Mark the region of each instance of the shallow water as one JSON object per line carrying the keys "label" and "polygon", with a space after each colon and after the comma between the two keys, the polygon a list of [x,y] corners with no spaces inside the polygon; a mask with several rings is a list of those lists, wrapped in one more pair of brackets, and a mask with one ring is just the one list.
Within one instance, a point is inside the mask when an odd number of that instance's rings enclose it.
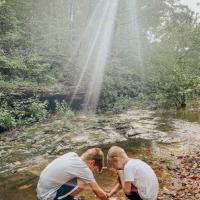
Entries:
{"label": "shallow water", "polygon": [[165,110],[159,111],[155,114],[160,117],[161,117],[161,122],[169,122],[169,123],[173,120],[175,119],[187,121],[189,122],[200,123],[200,112],[193,111],[185,109],[181,109],[179,110]]}
{"label": "shallow water", "polygon": [[[19,172],[12,174],[4,174],[0,176],[1,183],[0,184],[0,194],[1,200],[14,200],[12,199],[21,200],[36,200],[36,191],[35,193],[36,185],[38,180],[38,176],[35,175],[30,172],[26,171],[21,171],[23,172]],[[149,141],[138,139],[134,140],[130,140],[126,142],[120,142],[108,145],[101,145],[101,147],[105,153],[106,153],[109,148],[113,145],[119,145],[123,147],[128,153],[130,156],[140,158],[144,160],[148,160],[152,155],[151,144]],[[106,169],[101,173],[103,174],[96,175],[97,182],[107,191],[108,191],[115,185],[116,181],[116,175],[114,171],[110,169]],[[94,195],[89,189],[81,194],[82,195],[87,199],[97,199]],[[123,195],[121,192],[120,196],[123,197]],[[39,169],[35,169],[36,172]]]}
{"label": "shallow water", "polygon": [[[155,165],[156,159],[163,159],[169,155],[167,153],[170,147],[172,153],[177,151],[184,152],[186,146],[188,150],[200,141],[200,113],[188,111],[163,111],[159,113],[154,113],[149,111],[131,110],[126,113],[121,114],[110,118],[105,116],[100,119],[93,118],[89,120],[89,117],[81,117],[79,131],[74,131],[78,134],[73,136],[71,140],[74,145],[72,149],[80,154],[86,148],[83,146],[100,146],[106,154],[109,147],[116,144],[124,148],[131,157],[139,158],[147,162],[156,169],[156,172],[160,178],[162,186],[165,182],[162,173],[162,168]],[[45,157],[42,153],[41,158],[37,158],[38,155],[33,154],[27,168],[27,160],[25,161],[26,165],[26,168],[22,169],[23,165],[15,170],[8,170],[8,172],[0,173],[0,200],[36,200],[36,192],[35,192],[38,176],[33,174],[39,174],[40,172],[50,160],[60,153],[55,154],[50,154]],[[4,151],[7,152],[14,148],[13,153],[4,158],[12,158],[12,162],[10,164],[18,162],[23,164],[23,159],[19,162],[17,155],[19,148],[18,142],[22,149],[28,140],[33,141],[28,138],[29,134],[26,129],[25,133],[9,134],[3,138],[5,142],[7,137],[8,139],[7,144],[12,145],[11,141],[13,136],[17,139],[13,141],[13,147],[6,147]],[[33,133],[38,133],[39,141],[54,137],[58,139],[62,138],[62,141],[58,140],[58,143],[53,143],[50,141],[38,146],[40,148],[43,146],[57,147],[61,142],[68,144],[71,132],[65,132],[65,141],[64,137],[59,135],[65,129],[59,129],[59,133],[55,132],[52,128],[54,124],[49,124],[50,128],[46,132],[42,130],[47,128],[44,123],[44,127],[40,127],[41,134],[31,129],[31,138]],[[101,174],[96,177],[99,184],[108,192],[116,182],[116,174],[111,170],[107,169]],[[169,141],[168,145],[160,144],[156,139],[161,133],[165,133],[172,138],[180,138],[183,145],[176,142],[173,147],[170,143],[171,139]],[[85,191],[82,195],[86,197],[86,199],[97,199],[91,191]],[[110,141],[114,141],[117,139],[115,138],[122,139],[126,138],[126,141],[109,144],[98,145],[104,142],[110,143]],[[134,131],[138,135],[133,135],[132,139],[127,137],[126,134],[128,130]],[[153,137],[153,142],[150,140],[139,139],[144,136],[144,138],[153,135],[155,132],[155,140]],[[64,149],[60,152],[63,153],[69,151],[69,149]],[[66,124],[60,120],[58,124],[61,128],[62,123]],[[23,140],[17,141],[18,136],[21,136]],[[25,153],[22,152],[22,156],[26,158],[26,150]],[[6,165],[9,160],[2,159]],[[32,146],[31,146],[24,149],[29,151]],[[123,199],[122,193],[118,199]],[[84,130],[80,136],[80,130]],[[28,139],[24,141],[23,137]],[[108,141],[104,138],[110,138]],[[35,161],[31,160],[36,157]],[[50,129],[52,132],[48,133]]]}

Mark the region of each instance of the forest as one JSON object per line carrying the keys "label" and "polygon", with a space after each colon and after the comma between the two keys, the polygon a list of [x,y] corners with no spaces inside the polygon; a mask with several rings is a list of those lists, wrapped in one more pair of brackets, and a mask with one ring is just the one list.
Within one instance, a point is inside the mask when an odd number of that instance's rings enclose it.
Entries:
{"label": "forest", "polygon": [[[160,188],[158,199],[167,200],[199,200],[200,139],[199,135],[200,131],[200,2],[196,0],[188,0],[188,5],[184,4],[184,0],[0,0],[0,153],[0,199],[5,200],[36,200],[36,186],[40,172],[52,159],[72,151],[80,154],[88,148],[100,147],[105,155],[113,144],[122,147],[130,157],[136,157],[149,164],[157,175]],[[103,173],[95,177],[105,191],[110,191],[113,184],[116,180],[116,174],[106,166]],[[87,190],[83,195],[83,199],[98,199]],[[111,197],[110,200],[125,200],[124,194],[120,192],[118,197]],[[189,6],[192,2],[196,2],[196,10]]]}
{"label": "forest", "polygon": [[[73,52],[89,19],[97,1],[67,1],[51,2],[47,0],[40,1],[6,0],[1,0],[1,5],[0,21],[1,25],[0,88],[0,124],[1,130],[6,130],[19,125],[47,118],[56,111],[56,105],[68,106],[81,71],[81,60],[75,59],[79,56],[72,56]],[[108,59],[97,108],[98,112],[112,111],[119,112],[134,103],[138,102],[154,109],[161,108],[185,108],[188,103],[199,95],[200,76],[199,72],[200,62],[200,31],[199,16],[186,6],[177,4],[177,0],[152,1],[142,0],[137,3],[135,10],[137,14],[137,23],[130,15],[127,6],[120,2],[118,10],[111,50]],[[79,91],[80,95],[87,92],[83,85],[87,85],[87,76],[91,76],[89,71],[82,83],[82,89]],[[82,104],[80,96],[71,108],[80,109]],[[132,23],[136,23],[137,30],[131,30]],[[75,54],[80,54],[81,47]]]}

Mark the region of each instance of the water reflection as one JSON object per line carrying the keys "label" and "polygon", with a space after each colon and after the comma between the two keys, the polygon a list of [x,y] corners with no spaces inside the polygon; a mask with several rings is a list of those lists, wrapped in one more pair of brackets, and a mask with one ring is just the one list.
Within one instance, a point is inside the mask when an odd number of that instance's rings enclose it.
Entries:
{"label": "water reflection", "polygon": [[178,110],[167,110],[159,111],[157,114],[161,117],[166,120],[167,119],[179,119],[191,122],[196,122],[200,123],[200,112],[193,111],[186,109],[182,109]]}
{"label": "water reflection", "polygon": [[170,132],[175,130],[174,125],[175,120],[183,120],[189,122],[200,123],[200,112],[197,112],[185,109],[180,109],[182,110],[164,110],[158,111],[155,115],[160,117],[159,121],[158,119],[157,128],[158,130],[166,132]]}

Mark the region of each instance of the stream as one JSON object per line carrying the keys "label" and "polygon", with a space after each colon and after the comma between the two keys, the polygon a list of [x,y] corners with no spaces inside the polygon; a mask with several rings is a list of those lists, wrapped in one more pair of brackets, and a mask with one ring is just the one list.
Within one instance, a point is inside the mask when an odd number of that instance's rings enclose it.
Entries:
{"label": "stream", "polygon": [[[0,135],[0,200],[10,200],[14,199],[21,200],[36,200],[36,186],[40,172],[51,160],[62,154],[70,151],[74,151],[80,154],[86,149],[94,146],[101,147],[106,154],[107,150],[113,145],[119,145],[125,149],[130,157],[138,158],[144,160],[152,166],[158,175],[161,188],[166,188],[171,176],[166,170],[166,166],[176,165],[171,160],[171,155],[181,155],[185,153],[189,153],[199,148],[200,142],[200,113],[185,110],[183,111],[162,111],[156,112],[137,108],[133,108],[121,114],[111,115],[85,115],[81,113],[69,119],[67,116],[57,117],[45,123],[37,123],[30,127],[25,127],[19,130],[15,130]],[[97,182],[108,192],[116,182],[116,173],[110,169],[105,169],[101,175],[96,175]],[[87,199],[97,199],[89,189],[81,194]],[[115,199],[125,199],[122,193]]]}

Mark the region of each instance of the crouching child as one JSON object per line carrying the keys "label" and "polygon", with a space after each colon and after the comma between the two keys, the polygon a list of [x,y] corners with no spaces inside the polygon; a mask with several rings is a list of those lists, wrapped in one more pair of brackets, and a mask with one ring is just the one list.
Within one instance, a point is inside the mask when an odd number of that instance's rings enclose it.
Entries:
{"label": "crouching child", "polygon": [[102,171],[104,164],[104,155],[100,148],[93,148],[88,150],[79,157],[76,153],[72,152],[65,154],[54,160],[42,171],[37,187],[37,195],[40,200],[74,200],[77,195],[88,186],[89,186],[99,199],[108,200],[108,196],[101,188],[96,182],[94,177],[93,172],[97,172],[98,173]]}
{"label": "crouching child", "polygon": [[128,157],[125,151],[121,148],[117,146],[114,146],[109,149],[107,157],[108,162],[117,172],[119,181],[118,183],[111,191],[108,195],[110,197],[116,193],[121,189],[123,189],[123,191],[129,200],[156,200],[158,195],[159,190],[159,186],[158,181],[156,175],[151,167],[146,163],[138,159],[133,159]]}

